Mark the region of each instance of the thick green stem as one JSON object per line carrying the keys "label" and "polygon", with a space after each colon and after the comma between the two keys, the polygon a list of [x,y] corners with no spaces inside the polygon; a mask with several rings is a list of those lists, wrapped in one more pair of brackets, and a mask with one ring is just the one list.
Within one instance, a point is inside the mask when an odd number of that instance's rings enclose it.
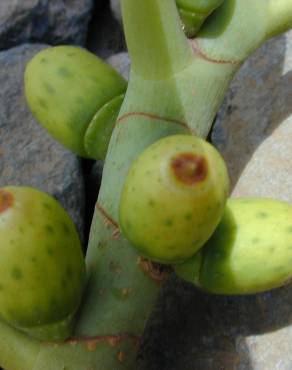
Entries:
{"label": "thick green stem", "polygon": [[176,6],[175,1],[165,0],[135,0],[122,0],[121,2],[127,46],[131,56],[132,66],[132,70],[136,73],[148,79],[159,79],[164,78],[182,70],[191,61],[191,54],[185,37],[182,30],[181,23]]}

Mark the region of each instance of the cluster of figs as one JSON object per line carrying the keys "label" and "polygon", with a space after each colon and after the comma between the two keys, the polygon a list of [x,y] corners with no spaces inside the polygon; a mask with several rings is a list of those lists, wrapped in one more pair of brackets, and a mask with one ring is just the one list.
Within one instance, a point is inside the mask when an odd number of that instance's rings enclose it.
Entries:
{"label": "cluster of figs", "polygon": [[[283,285],[292,277],[292,206],[285,202],[269,199],[243,198],[229,198],[229,178],[224,160],[215,148],[205,140],[191,135],[172,135],[156,141],[134,160],[126,177],[120,201],[119,222],[122,233],[142,256],[163,264],[171,264],[178,275],[206,291],[219,294],[248,294],[264,291]],[[33,188],[8,186],[0,189],[0,260],[1,264],[0,287],[0,317],[10,324],[39,338],[50,333],[52,339],[67,336],[68,327],[80,303],[86,280],[85,264],[79,237],[73,222],[57,201],[47,194]],[[80,48],[68,46],[60,46],[42,50],[28,63],[25,74],[25,89],[28,105],[39,123],[58,141],[80,156],[96,159],[104,159],[112,132],[127,88],[127,83],[120,75],[95,56]]]}

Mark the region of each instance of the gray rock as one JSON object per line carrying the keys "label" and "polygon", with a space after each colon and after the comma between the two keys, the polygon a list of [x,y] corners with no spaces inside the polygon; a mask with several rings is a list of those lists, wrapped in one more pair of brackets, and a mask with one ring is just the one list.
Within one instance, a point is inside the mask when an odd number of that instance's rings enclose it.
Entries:
{"label": "gray rock", "polygon": [[121,11],[120,0],[110,0],[111,9],[116,19],[122,24],[122,16]]}
{"label": "gray rock", "polygon": [[24,45],[0,53],[0,81],[1,85],[0,98],[0,186],[13,185],[22,185],[36,187],[52,195],[60,201],[64,208],[68,211],[76,225],[82,238],[83,238],[84,191],[83,180],[80,162],[76,156],[64,149],[56,142],[36,123],[27,107],[23,91],[23,74],[26,63],[33,55],[44,47],[40,45]]}
{"label": "gray rock", "polygon": [[115,69],[127,80],[129,79],[131,63],[129,56],[130,55],[126,52],[122,52],[113,55],[107,59],[107,63],[108,63]]}
{"label": "gray rock", "polygon": [[[231,178],[233,196],[247,196],[270,197],[287,201],[292,203],[292,96],[292,31],[269,41],[246,62],[232,84],[219,115],[212,134],[212,139],[223,155],[226,160]],[[214,305],[214,299],[210,299],[209,309],[213,308],[216,325],[234,338],[240,360],[236,370],[292,370],[292,353],[290,344],[292,340],[292,285],[288,286],[268,293],[247,297],[228,299],[217,301]],[[234,313],[229,309],[233,307]],[[215,308],[217,312],[215,317]]]}
{"label": "gray rock", "polygon": [[88,23],[90,19],[93,7],[93,0],[24,0],[0,0],[0,51],[25,42],[41,42],[54,45],[64,43],[83,45],[86,39]]}

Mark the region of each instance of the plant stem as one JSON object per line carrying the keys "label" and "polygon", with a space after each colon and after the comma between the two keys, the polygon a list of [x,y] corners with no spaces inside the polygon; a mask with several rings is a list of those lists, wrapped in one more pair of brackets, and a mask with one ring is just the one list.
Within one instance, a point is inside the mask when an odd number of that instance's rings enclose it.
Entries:
{"label": "plant stem", "polygon": [[130,0],[122,0],[121,2],[127,46],[131,56],[132,66],[132,70],[136,73],[148,79],[160,79],[174,74],[185,68],[191,59],[191,53],[181,27],[181,23],[176,6],[175,1],[163,0],[158,1],[154,0],[138,0],[134,1]]}

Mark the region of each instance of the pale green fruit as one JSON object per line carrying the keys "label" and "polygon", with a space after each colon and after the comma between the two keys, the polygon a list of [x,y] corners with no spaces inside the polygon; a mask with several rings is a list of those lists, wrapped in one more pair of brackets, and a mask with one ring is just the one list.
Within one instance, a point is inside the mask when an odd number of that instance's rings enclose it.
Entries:
{"label": "pale green fruit", "polygon": [[135,160],[128,173],[122,193],[120,205],[120,223],[122,231],[129,240],[143,255],[157,261],[168,263],[182,261],[191,256],[204,244],[214,231],[222,215],[228,193],[229,181],[226,166],[218,151],[210,144],[200,138],[188,135],[175,135],[160,140],[149,147]]}
{"label": "pale green fruit", "polygon": [[58,46],[45,49],[36,54],[28,64],[25,73],[25,91],[28,104],[37,121],[60,143],[80,156],[98,159],[104,159],[112,132],[122,103],[127,84],[123,77],[118,74],[114,69],[96,56],[81,48],[72,46]]}
{"label": "pale green fruit", "polygon": [[270,199],[242,198],[235,198],[229,200],[223,217],[215,232],[200,252],[188,261],[176,267],[178,275],[208,291],[219,294],[243,294],[260,292],[284,285],[292,278],[292,205],[288,203]]}
{"label": "pale green fruit", "polygon": [[0,317],[15,326],[23,328],[32,328],[50,324],[60,321],[75,312],[80,303],[85,281],[85,264],[79,238],[73,222],[65,211],[53,197],[30,187],[11,187],[0,188],[0,264],[1,268],[0,281]]}

